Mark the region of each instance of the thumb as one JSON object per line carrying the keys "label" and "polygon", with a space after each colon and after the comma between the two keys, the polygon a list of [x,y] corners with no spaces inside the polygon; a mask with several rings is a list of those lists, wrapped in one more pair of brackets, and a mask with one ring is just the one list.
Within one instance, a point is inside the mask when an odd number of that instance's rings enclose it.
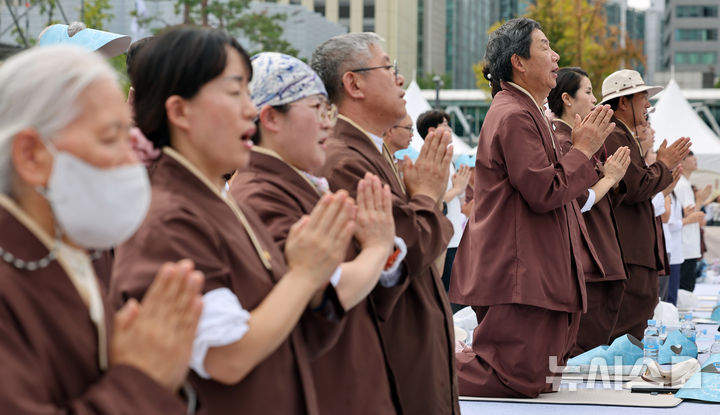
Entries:
{"label": "thumb", "polygon": [[574,124],[574,128],[577,127],[579,127],[582,122],[582,119],[579,114],[575,114]]}
{"label": "thumb", "polygon": [[115,313],[114,322],[116,329],[124,330],[131,325],[132,321],[136,318],[139,312],[139,304],[135,298],[131,298],[124,304],[122,308]]}
{"label": "thumb", "polygon": [[659,148],[659,150],[662,149],[663,149],[663,150],[667,148],[667,139],[664,139]]}

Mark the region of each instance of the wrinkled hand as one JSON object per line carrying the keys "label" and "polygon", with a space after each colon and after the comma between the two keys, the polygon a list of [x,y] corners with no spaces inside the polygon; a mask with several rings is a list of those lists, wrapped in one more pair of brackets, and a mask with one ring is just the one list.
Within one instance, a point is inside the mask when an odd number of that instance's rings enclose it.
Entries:
{"label": "wrinkled hand", "polygon": [[185,260],[175,263],[164,263],[140,304],[134,299],[129,300],[115,315],[113,331],[110,346],[110,365],[130,365],[142,371],[157,382],[174,392],[180,387],[187,375],[192,346],[202,309],[202,298],[200,294],[204,280],[202,273],[195,271],[192,261]]}
{"label": "wrinkled hand", "polygon": [[335,193],[328,193],[323,196],[310,214],[304,216],[292,226],[289,232],[285,248],[285,254],[289,271],[296,271],[297,275],[305,277],[315,288],[319,288],[328,281],[334,271],[344,259],[347,253],[347,249],[355,228],[354,218],[356,213],[355,204],[346,191],[342,190]]}
{"label": "wrinkled hand", "polygon": [[661,161],[666,165],[668,169],[675,169],[688,154],[691,146],[690,138],[686,137],[681,137],[669,146],[667,144],[667,139],[663,140],[663,141],[657,152],[656,162]]}
{"label": "wrinkled hand", "polygon": [[460,192],[460,194],[464,192],[469,182],[470,178],[472,172],[470,167],[466,165],[462,165],[455,173],[452,177],[452,187]]}
{"label": "wrinkled hand", "polygon": [[411,197],[418,194],[426,195],[439,202],[446,190],[449,173],[449,165],[452,159],[451,134],[450,130],[445,128],[439,128],[427,135],[415,164],[406,156],[402,165],[404,181],[408,193]]}
{"label": "wrinkled hand", "polygon": [[598,105],[583,119],[576,115],[572,133],[572,138],[573,146],[581,151],[590,159],[602,145],[607,137],[615,127],[615,122],[610,122],[613,112],[608,105]]}
{"label": "wrinkled hand", "polygon": [[630,151],[628,147],[624,146],[617,149],[615,153],[609,157],[607,159],[603,167],[604,176],[612,180],[613,181],[613,185],[619,182],[624,176],[630,163]]}
{"label": "wrinkled hand", "polygon": [[672,176],[673,180],[669,186],[663,190],[664,197],[665,196],[667,196],[671,194],[680,178],[682,174],[682,168],[683,167],[679,166],[672,170]]}
{"label": "wrinkled hand", "polygon": [[357,197],[357,211],[355,236],[363,248],[371,246],[380,246],[387,249],[389,256],[394,245],[395,228],[392,210],[392,196],[388,184],[383,185],[378,177],[370,173],[366,173],[365,177],[358,182]]}

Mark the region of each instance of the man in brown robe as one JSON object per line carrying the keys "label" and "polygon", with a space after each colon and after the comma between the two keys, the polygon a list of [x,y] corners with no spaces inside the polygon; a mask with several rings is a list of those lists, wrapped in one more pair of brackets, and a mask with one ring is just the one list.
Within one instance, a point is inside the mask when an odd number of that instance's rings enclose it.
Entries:
{"label": "man in brown robe", "polygon": [[608,153],[612,153],[622,146],[630,148],[631,163],[622,181],[627,193],[622,201],[614,210],[619,235],[620,245],[628,274],[625,290],[612,339],[625,334],[630,334],[639,339],[643,338],[643,333],[658,301],[658,270],[662,269],[664,252],[659,246],[659,237],[651,198],[669,185],[673,180],[671,172],[688,152],[690,144],[688,139],[679,139],[669,146],[663,144],[658,150],[656,162],[649,166],[644,161],[642,148],[635,132],[639,126],[645,122],[645,116],[650,105],[648,99],[663,88],[647,86],[636,71],[620,70],[607,77],[602,85],[603,103],[608,103],[615,111],[613,121],[617,124],[605,143]]}
{"label": "man in brown robe", "polygon": [[354,196],[358,182],[370,171],[390,186],[393,198],[393,212],[397,235],[407,244],[407,254],[403,263],[405,274],[401,283],[391,288],[378,286],[370,296],[378,314],[380,333],[403,413],[459,414],[456,379],[453,363],[453,327],[448,301],[433,262],[446,249],[452,233],[452,225],[443,215],[439,207],[447,183],[451,152],[446,148],[450,141],[449,134],[429,136],[416,163],[404,169],[404,180],[400,176],[382,140],[382,133],[400,121],[406,114],[402,86],[404,79],[381,46],[379,36],[367,33],[353,33],[334,37],[314,50],[310,65],[324,81],[330,100],[337,105],[341,115],[335,128],[335,137],[328,140],[327,160],[321,175],[327,178],[332,189],[345,189]]}
{"label": "man in brown robe", "polygon": [[[614,206],[620,203],[626,191],[624,185],[619,185],[616,190],[610,190],[598,200],[591,201],[593,205],[583,212],[582,218],[587,234],[583,233],[597,254],[599,262],[587,261],[582,264],[586,283],[587,311],[582,315],[575,345],[571,353],[572,357],[598,346],[609,344],[615,327],[625,287],[626,273],[619,243],[616,220],[613,212]],[[572,128],[561,119],[553,119],[552,126],[561,148],[567,151],[572,147]],[[608,158],[607,149],[603,146],[593,157],[599,181],[604,177],[604,166]],[[577,199],[579,205],[586,205],[590,192],[586,192]]]}
{"label": "man in brown robe", "polygon": [[581,257],[591,255],[582,239],[580,227],[581,213],[575,199],[593,184],[597,177],[591,159],[613,126],[609,122],[611,111],[605,107],[598,107],[576,126],[573,133],[574,147],[563,157],[541,106],[555,84],[558,56],[551,48],[538,23],[528,18],[510,20],[492,34],[486,50],[487,67],[493,82],[502,89],[494,98],[481,131],[476,159],[474,208],[458,249],[449,293],[451,301],[473,306],[479,324],[474,331],[472,345],[456,355],[460,392],[464,395],[510,397],[536,397],[541,392],[550,390],[548,379],[555,365],[563,365],[575,341],[580,315],[585,308],[585,287]]}

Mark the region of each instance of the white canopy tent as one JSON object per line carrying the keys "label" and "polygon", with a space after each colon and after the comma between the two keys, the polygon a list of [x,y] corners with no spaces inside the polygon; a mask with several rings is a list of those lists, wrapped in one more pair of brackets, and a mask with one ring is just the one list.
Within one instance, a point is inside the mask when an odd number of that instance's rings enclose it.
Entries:
{"label": "white canopy tent", "polygon": [[[405,93],[404,99],[406,100],[406,110],[415,124],[419,115],[424,112],[432,109],[428,102],[423,96],[418,84],[413,80],[408,87]],[[453,133],[453,159],[462,154],[474,154],[473,149]],[[423,140],[415,129],[410,146],[414,149],[419,151],[423,144]]]}
{"label": "white canopy tent", "polygon": [[705,123],[697,114],[684,96],[679,86],[672,78],[655,103],[655,112],[650,114],[650,120],[652,127],[656,130],[654,149],[658,148],[664,139],[668,139],[668,145],[681,137],[690,137],[692,142],[692,150],[698,161],[698,169],[711,171],[720,175],[720,139]]}

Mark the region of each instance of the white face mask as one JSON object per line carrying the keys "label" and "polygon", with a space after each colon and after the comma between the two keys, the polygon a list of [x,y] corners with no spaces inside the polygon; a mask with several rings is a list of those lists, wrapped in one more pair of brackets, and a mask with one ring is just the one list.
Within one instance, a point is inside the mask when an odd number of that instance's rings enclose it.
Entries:
{"label": "white face mask", "polygon": [[127,240],[136,232],[146,215],[150,205],[151,191],[146,169],[141,163],[113,168],[98,168],[66,152],[53,149],[54,163],[47,189],[39,189],[50,203],[56,220],[63,232],[74,242],[88,249],[108,249]]}

